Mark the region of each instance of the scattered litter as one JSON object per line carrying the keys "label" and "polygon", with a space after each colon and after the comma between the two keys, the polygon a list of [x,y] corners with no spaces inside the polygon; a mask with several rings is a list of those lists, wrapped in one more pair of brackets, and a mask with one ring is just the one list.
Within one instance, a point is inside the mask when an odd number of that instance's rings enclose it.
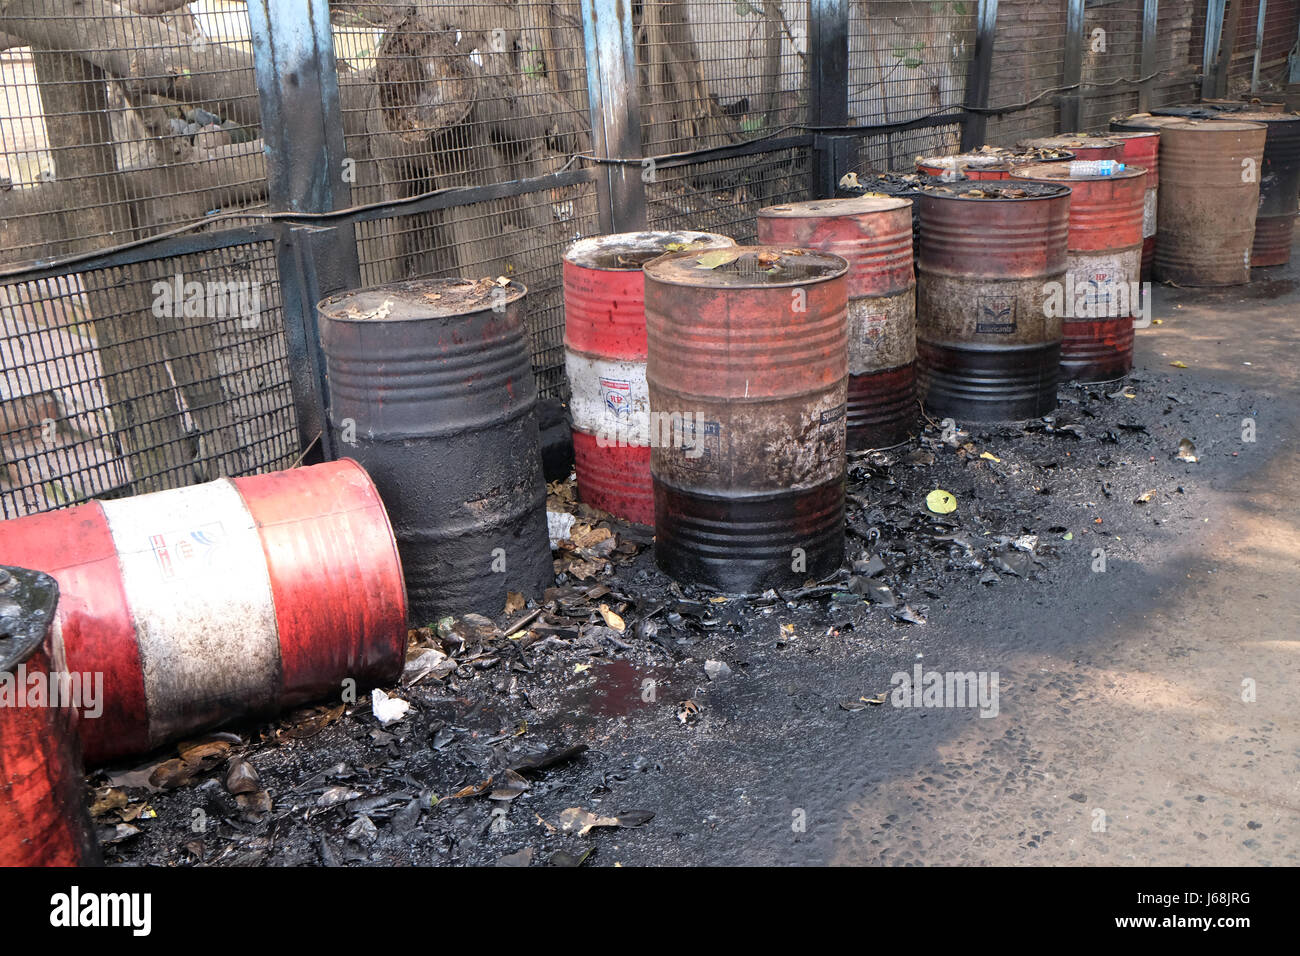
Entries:
{"label": "scattered litter", "polygon": [[927,509],[938,514],[948,514],[954,512],[957,506],[955,497],[942,489],[935,489],[928,494],[926,500]]}
{"label": "scattered litter", "polygon": [[654,812],[641,810],[630,810],[615,816],[600,816],[590,811],[575,807],[564,810],[560,815],[558,821],[560,830],[565,833],[576,833],[580,836],[585,836],[594,827],[608,827],[635,828],[650,822],[655,816]]}
{"label": "scattered litter", "polygon": [[550,540],[550,546],[553,551],[559,549],[561,540],[568,538],[576,520],[573,514],[547,510],[548,533]]}
{"label": "scattered litter", "polygon": [[1176,459],[1195,464],[1198,460],[1194,443],[1190,440],[1186,438],[1182,438],[1179,443]]}
{"label": "scattered litter", "polygon": [[725,662],[714,660],[706,660],[704,667],[707,677],[712,681],[723,680],[732,676],[732,670]]}
{"label": "scattered litter", "polygon": [[386,727],[403,719],[409,710],[410,702],[394,697],[389,697],[383,690],[376,688],[371,693],[373,714],[382,726]]}

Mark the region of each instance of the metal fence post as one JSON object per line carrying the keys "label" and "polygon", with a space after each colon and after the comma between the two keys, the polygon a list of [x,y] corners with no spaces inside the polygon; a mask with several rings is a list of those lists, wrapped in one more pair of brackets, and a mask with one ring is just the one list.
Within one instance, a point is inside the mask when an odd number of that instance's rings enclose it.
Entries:
{"label": "metal fence post", "polygon": [[646,228],[647,216],[645,183],[654,181],[656,170],[642,161],[641,116],[631,5],[621,0],[581,0],[582,24],[587,65],[588,90],[594,155],[599,159],[634,160],[634,163],[602,164],[606,173],[597,180],[599,217],[602,230],[606,232],[638,231]]}
{"label": "metal fence post", "polygon": [[1264,40],[1265,23],[1267,11],[1267,0],[1259,0],[1257,19],[1256,41],[1252,69],[1250,92],[1254,95],[1258,90],[1259,78]]}
{"label": "metal fence post", "polygon": [[1202,64],[1201,93],[1202,99],[1217,96],[1218,76],[1221,71],[1226,81],[1226,64],[1220,55],[1223,36],[1224,17],[1226,0],[1207,0],[1206,22]]}
{"label": "metal fence post", "polygon": [[[1140,77],[1147,77],[1156,71],[1156,48],[1159,8],[1159,0],[1144,0],[1140,55]],[[1143,80],[1139,86],[1138,97],[1138,112],[1148,112],[1150,107],[1152,80]]]}
{"label": "metal fence post", "polygon": [[[1080,85],[1082,78],[1082,67],[1084,12],[1084,0],[1068,0],[1067,17],[1064,47],[1063,85],[1068,87]],[[1064,95],[1059,99],[1058,132],[1063,133],[1078,131],[1081,123],[1081,111],[1082,97],[1077,90]]]}
{"label": "metal fence post", "polygon": [[[980,0],[977,13],[975,49],[968,65],[964,102],[967,109],[986,110],[989,101],[993,51],[998,7],[997,0]],[[984,144],[987,128],[987,114],[967,112],[963,121],[961,140],[961,150],[966,151],[973,150]]]}
{"label": "metal fence post", "polygon": [[[810,0],[807,16],[810,90],[809,123],[813,128],[846,126],[850,123],[848,87],[849,47],[848,37],[850,6],[848,0]],[[824,198],[833,196],[840,177],[858,165],[858,138],[852,136],[815,134],[811,189],[815,195]]]}
{"label": "metal fence post", "polygon": [[[317,213],[346,208],[350,201],[336,62],[327,0],[250,0],[248,7],[266,157],[268,201],[272,210]],[[333,292],[361,284],[354,228],[347,224],[324,227],[296,227],[285,230],[277,246],[282,302],[294,398],[300,434],[307,461],[335,458],[335,446],[328,429],[327,394],[315,314],[316,302]]]}

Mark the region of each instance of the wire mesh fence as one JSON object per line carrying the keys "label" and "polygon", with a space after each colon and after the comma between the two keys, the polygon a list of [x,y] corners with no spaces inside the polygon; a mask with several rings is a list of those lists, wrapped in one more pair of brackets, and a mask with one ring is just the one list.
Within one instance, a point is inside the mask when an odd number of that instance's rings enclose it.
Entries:
{"label": "wire mesh fence", "polygon": [[[1136,80],[1152,68],[1145,94],[1151,105],[1188,101],[1198,89],[1207,5],[1201,0],[1160,0],[1152,49],[1143,47],[1144,0],[1000,0],[994,20],[980,0],[644,0],[626,6],[599,0],[333,0],[308,12],[276,0],[6,0],[0,11],[0,266],[0,502],[6,515],[293,464],[308,448],[297,342],[322,279],[267,221],[338,214],[310,227],[333,237],[356,260],[336,273],[348,282],[375,285],[422,276],[509,276],[526,284],[534,369],[542,396],[565,399],[561,255],[573,239],[625,228],[704,229],[750,241],[762,206],[826,195],[842,171],[910,170],[918,155],[956,151],[973,118],[987,118],[983,140],[1000,145],[1062,131],[1064,96],[1079,98],[1079,126],[1092,130],[1140,104]],[[294,48],[306,21],[279,22],[315,10],[323,24],[322,84],[272,85],[283,68],[274,51]],[[285,136],[261,123],[273,106],[278,117],[319,113],[343,145],[292,154],[315,169],[287,169]],[[1297,27],[1295,3],[1266,6],[1260,56],[1263,81],[1279,78]],[[1257,0],[1229,0],[1235,39],[1229,73],[1236,87],[1250,80],[1257,43]],[[619,78],[595,40],[618,17],[630,68]],[[610,142],[608,114],[593,129],[592,102],[636,103],[619,142]],[[243,312],[216,314],[221,295],[259,295],[256,324]],[[156,312],[163,288],[183,302],[192,283],[204,303],[194,311]],[[337,193],[286,189],[339,168],[346,188]],[[200,237],[203,252],[159,244],[156,256],[130,254],[133,246]],[[1078,85],[1067,82],[1067,49],[1079,52]],[[844,70],[827,80],[823,66],[838,48]],[[991,57],[976,56],[987,23],[993,22]],[[967,86],[978,72],[987,83],[981,103]],[[1079,34],[1066,29],[1070,8],[1083,11]],[[844,116],[845,128],[812,125],[826,115]],[[241,222],[260,238],[238,240]]]}

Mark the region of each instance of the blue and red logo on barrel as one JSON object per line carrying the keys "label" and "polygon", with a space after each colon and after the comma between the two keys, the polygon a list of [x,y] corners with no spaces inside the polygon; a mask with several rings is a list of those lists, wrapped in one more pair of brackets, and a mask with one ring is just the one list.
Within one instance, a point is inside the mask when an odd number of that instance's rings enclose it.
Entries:
{"label": "blue and red logo on barrel", "polygon": [[602,397],[607,416],[616,420],[626,420],[631,418],[631,381],[601,378],[599,382]]}

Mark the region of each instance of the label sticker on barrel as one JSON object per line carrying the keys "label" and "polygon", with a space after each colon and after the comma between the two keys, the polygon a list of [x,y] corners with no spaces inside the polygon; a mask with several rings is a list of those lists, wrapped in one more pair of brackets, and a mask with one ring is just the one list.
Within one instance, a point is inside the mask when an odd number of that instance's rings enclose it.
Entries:
{"label": "label sticker on barrel", "polygon": [[199,528],[153,534],[149,535],[149,541],[162,578],[168,580],[182,578],[209,570],[213,558],[225,542],[225,533],[221,523],[210,523]]}
{"label": "label sticker on barrel", "polygon": [[979,296],[977,302],[976,333],[1011,334],[1016,331],[1016,298],[1011,296]]}
{"label": "label sticker on barrel", "polygon": [[626,421],[630,419],[632,403],[631,398],[631,382],[627,380],[614,379],[601,377],[599,381],[600,390],[607,418],[616,421]]}
{"label": "label sticker on barrel", "polygon": [[1115,290],[1115,273],[1107,270],[1095,270],[1084,278],[1082,285],[1082,308],[1077,310],[1080,318],[1094,318],[1112,315],[1111,305]]}
{"label": "label sticker on barrel", "polygon": [[699,472],[712,474],[717,473],[721,456],[721,423],[716,421],[701,421],[686,415],[680,425],[680,445],[686,465]]}
{"label": "label sticker on barrel", "polygon": [[862,342],[873,350],[878,351],[885,338],[886,324],[888,313],[883,312],[862,316]]}
{"label": "label sticker on barrel", "polygon": [[834,408],[821,411],[820,416],[821,439],[820,443],[823,454],[822,461],[842,464],[845,453],[846,433],[845,427],[847,408],[847,404],[841,404]]}

